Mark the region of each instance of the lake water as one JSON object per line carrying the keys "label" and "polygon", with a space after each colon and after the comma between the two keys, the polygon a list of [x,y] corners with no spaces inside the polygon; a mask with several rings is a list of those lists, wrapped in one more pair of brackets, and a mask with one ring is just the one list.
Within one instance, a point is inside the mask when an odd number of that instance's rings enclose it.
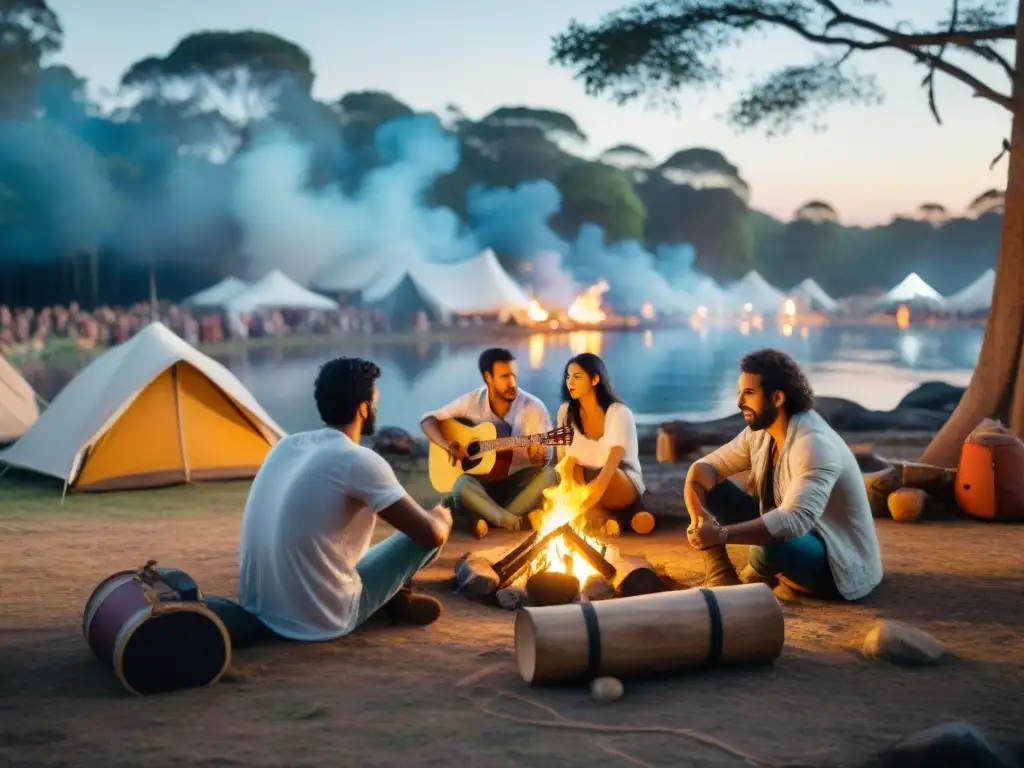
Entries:
{"label": "lake water", "polygon": [[[655,423],[674,418],[693,420],[716,418],[734,412],[739,359],[745,352],[768,346],[784,349],[804,367],[817,394],[847,398],[873,409],[888,409],[923,381],[938,380],[965,386],[977,361],[983,328],[897,330],[893,327],[812,327],[788,337],[769,331],[744,335],[736,329],[710,329],[702,333],[688,328],[637,332],[580,332],[496,340],[494,344],[510,348],[519,360],[521,387],[542,399],[554,415],[566,359],[579,352],[590,351],[603,356],[619,395],[631,406],[639,423]],[[487,344],[432,341],[413,344],[346,342],[324,347],[256,348],[219,358],[246,384],[271,415],[289,432],[313,428],[319,424],[312,396],[312,384],[320,364],[339,354],[371,358],[381,366],[379,423],[415,431],[422,414],[481,384],[476,358]]]}

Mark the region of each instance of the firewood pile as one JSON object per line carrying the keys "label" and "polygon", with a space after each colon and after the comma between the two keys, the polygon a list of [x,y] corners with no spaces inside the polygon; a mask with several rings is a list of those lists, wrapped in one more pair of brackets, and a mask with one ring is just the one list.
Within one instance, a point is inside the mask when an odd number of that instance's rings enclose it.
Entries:
{"label": "firewood pile", "polygon": [[641,556],[623,554],[607,543],[582,536],[568,523],[546,533],[535,531],[512,549],[498,548],[466,553],[456,562],[454,583],[456,592],[472,600],[512,610],[525,606],[561,604],[576,601],[592,601],[664,592],[668,583],[654,566]]}

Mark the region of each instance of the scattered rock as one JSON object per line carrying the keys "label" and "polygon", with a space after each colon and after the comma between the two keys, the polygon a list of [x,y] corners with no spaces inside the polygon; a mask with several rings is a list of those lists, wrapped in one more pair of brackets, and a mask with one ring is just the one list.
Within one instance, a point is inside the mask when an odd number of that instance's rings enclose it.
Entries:
{"label": "scattered rock", "polygon": [[1016,768],[1017,762],[997,745],[992,742],[982,730],[969,723],[958,721],[940,725],[916,733],[882,751],[870,765],[880,768],[1000,768]]}
{"label": "scattered rock", "polygon": [[892,518],[898,522],[917,522],[925,516],[925,509],[928,502],[928,495],[925,491],[915,488],[901,488],[891,493],[887,500],[887,507]]}
{"label": "scattered rock", "polygon": [[615,597],[615,589],[610,583],[599,574],[593,574],[588,578],[583,587],[581,594],[589,601],[596,601],[608,599]]}
{"label": "scattered rock", "polygon": [[966,388],[951,385],[947,383],[934,381],[935,382],[925,382],[904,396],[897,405],[895,409],[917,409],[950,413],[957,407]]}
{"label": "scattered rock", "polygon": [[522,588],[515,586],[511,586],[500,590],[496,594],[496,599],[499,606],[507,610],[515,610],[528,603],[528,593]]}
{"label": "scattered rock", "polygon": [[883,620],[877,622],[866,635],[862,647],[862,654],[867,658],[887,661],[902,666],[917,666],[936,665],[951,659],[951,655],[943,644],[930,634],[913,626],[891,621]]}
{"label": "scattered rock", "polygon": [[[882,432],[910,432],[933,433],[943,426],[962,395],[964,389],[939,382],[927,382],[905,396],[896,408],[890,411],[873,411],[847,399],[828,397],[815,398],[815,409],[835,431],[849,433]],[[735,437],[745,426],[742,415],[737,413],[724,418],[706,422],[691,422],[675,421],[662,424],[661,445],[657,447],[657,454],[676,460],[698,451],[705,445],[721,445]]]}
{"label": "scattered rock", "polygon": [[379,428],[372,439],[372,449],[381,455],[387,457],[400,457],[423,458],[428,454],[425,446],[404,429],[389,426]]}
{"label": "scattered rock", "polygon": [[624,693],[624,688],[623,684],[618,678],[610,677],[598,677],[593,680],[590,687],[591,696],[595,701],[604,702],[616,701],[622,697]]}

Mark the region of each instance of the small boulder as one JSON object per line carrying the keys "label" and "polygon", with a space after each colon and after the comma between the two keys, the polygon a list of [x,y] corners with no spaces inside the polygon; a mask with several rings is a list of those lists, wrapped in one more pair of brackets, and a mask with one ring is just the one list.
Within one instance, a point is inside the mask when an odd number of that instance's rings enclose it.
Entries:
{"label": "small boulder", "polygon": [[607,676],[595,678],[590,685],[591,696],[595,701],[604,702],[616,701],[622,697],[624,693],[624,685],[618,678]]}
{"label": "small boulder", "polygon": [[511,586],[500,590],[496,594],[496,599],[499,606],[506,610],[516,610],[524,605],[528,604],[528,595],[525,589],[515,586]]}
{"label": "small boulder", "polygon": [[944,645],[927,632],[909,625],[891,621],[882,620],[875,623],[864,639],[861,652],[865,658],[887,661],[902,666],[919,666],[936,665],[951,659],[951,655]]}
{"label": "small boulder", "polygon": [[882,751],[870,765],[882,768],[1016,768],[1017,762],[1001,748],[992,742],[982,730],[969,723],[958,721],[935,726],[911,735]]}

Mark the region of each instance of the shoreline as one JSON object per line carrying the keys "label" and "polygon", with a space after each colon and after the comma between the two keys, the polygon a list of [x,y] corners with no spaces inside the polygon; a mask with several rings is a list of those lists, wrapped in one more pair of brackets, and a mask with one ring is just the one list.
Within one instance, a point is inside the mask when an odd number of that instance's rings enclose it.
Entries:
{"label": "shoreline", "polygon": [[[376,333],[347,333],[307,334],[241,339],[199,343],[195,348],[210,356],[222,355],[257,349],[311,348],[336,346],[341,344],[364,346],[462,341],[467,343],[527,338],[540,334],[547,336],[583,333],[635,333],[687,329],[697,331],[688,323],[660,323],[655,321],[631,325],[612,323],[571,327],[477,326],[434,329],[427,331],[399,331]],[[18,366],[33,363],[56,364],[86,361],[100,355],[110,347],[105,344],[89,349],[80,349],[71,339],[61,339],[38,351],[13,352],[4,354],[7,360]],[[846,319],[838,318],[825,323],[806,325],[818,329],[831,327],[844,328],[859,328],[896,327],[896,322],[877,322],[867,318]],[[938,330],[985,327],[986,319],[918,323],[902,330],[922,329]],[[705,324],[704,329],[737,329],[736,324],[714,322]]]}

